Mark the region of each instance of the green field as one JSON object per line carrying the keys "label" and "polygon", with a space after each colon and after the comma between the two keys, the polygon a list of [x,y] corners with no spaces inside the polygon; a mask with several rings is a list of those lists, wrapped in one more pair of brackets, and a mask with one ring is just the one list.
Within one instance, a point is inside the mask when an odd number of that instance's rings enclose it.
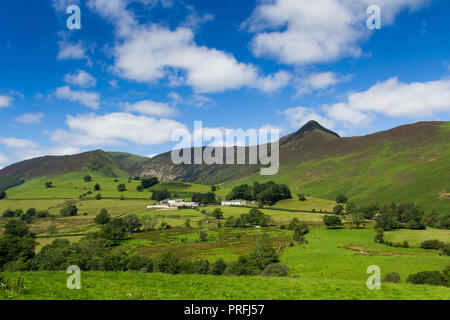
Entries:
{"label": "green field", "polygon": [[[206,193],[210,191],[210,187],[196,184],[186,183],[181,187],[173,182],[162,182],[152,188],[140,192],[135,188],[142,183],[132,179],[116,177],[109,177],[99,174],[88,172],[74,172],[51,177],[45,176],[31,179],[22,184],[7,191],[7,199],[13,200],[30,199],[78,199],[80,196],[87,199],[94,199],[98,192],[104,198],[113,198],[117,199],[122,196],[126,199],[150,199],[152,189],[166,189],[171,192],[179,193],[180,197],[188,199],[193,193],[198,192]],[[126,191],[121,192],[116,191],[119,184],[126,184]],[[89,182],[85,182],[83,179],[89,173],[93,179]],[[52,182],[54,187],[49,189],[45,187],[45,182]],[[100,186],[100,190],[95,192],[94,187],[97,182]]]}
{"label": "green field", "polygon": [[[49,210],[55,217],[33,220],[29,228],[36,233],[38,244],[37,251],[57,238],[64,238],[72,242],[79,241],[86,233],[101,230],[93,219],[105,207],[113,217],[122,217],[134,213],[140,218],[147,216],[158,218],[157,230],[130,234],[113,249],[157,259],[169,251],[189,260],[206,259],[212,263],[221,257],[228,263],[236,260],[239,256],[248,254],[264,233],[270,235],[274,249],[292,243],[293,231],[280,228],[289,223],[294,217],[308,224],[312,230],[305,236],[308,243],[285,247],[280,253],[280,263],[289,267],[289,276],[285,278],[255,277],[148,274],[125,272],[82,272],[82,290],[69,290],[64,287],[67,276],[64,272],[46,272],[22,273],[25,279],[25,293],[9,297],[4,295],[0,298],[25,299],[242,299],[450,299],[450,288],[410,285],[405,283],[407,276],[422,271],[443,270],[450,262],[449,256],[439,256],[437,250],[419,249],[420,241],[434,239],[449,242],[449,231],[436,229],[387,231],[384,239],[395,242],[409,241],[411,248],[396,248],[374,242],[373,222],[367,220],[366,229],[352,229],[348,220],[344,219],[344,229],[328,230],[323,225],[324,213],[332,211],[336,201],[308,197],[304,202],[294,199],[281,201],[272,207],[266,207],[260,210],[270,216],[274,226],[265,228],[226,228],[222,226],[228,217],[237,217],[249,211],[249,207],[221,207],[225,220],[217,220],[210,216],[206,222],[203,210],[210,213],[219,206],[208,206],[197,209],[163,210],[147,209],[147,205],[155,202],[148,199],[152,190],[140,192],[130,190],[139,182],[123,178],[116,182],[111,178],[93,176],[93,181],[85,184],[82,173],[53,179],[56,188],[46,189],[43,184],[46,178],[33,179],[22,185],[9,190],[7,199],[0,201],[0,213],[7,209],[28,209]],[[383,275],[392,272],[398,272],[402,280],[399,284],[382,283],[382,290],[368,290],[365,283],[368,277],[367,266],[378,265]],[[162,182],[153,189],[167,189],[183,198],[192,192],[207,192],[211,187],[192,184]],[[110,199],[97,200],[88,197],[80,199],[76,196],[66,199],[64,195],[76,195],[81,191],[90,190],[96,182],[101,184],[103,193],[110,195]],[[79,209],[77,217],[59,217],[60,209],[74,203]],[[129,197],[119,201],[120,194],[115,187],[121,182],[129,185]],[[163,222],[171,225],[171,229],[158,230],[158,226]],[[46,230],[53,225],[57,230],[57,235],[49,235]],[[207,241],[200,241],[199,231],[207,232]],[[131,199],[135,194],[145,195],[147,199]],[[0,217],[0,230],[9,219]],[[190,219],[191,228],[184,227],[186,219]],[[8,273],[7,277],[13,279],[19,273]],[[18,198],[28,196],[25,200],[14,199],[14,194]],[[49,194],[56,199],[48,200]]]}
{"label": "green field", "polygon": [[[349,280],[323,280],[303,278],[283,278],[185,275],[146,274],[123,272],[82,272],[81,277],[81,290],[68,290],[66,286],[67,274],[62,272],[21,273],[25,279],[26,289],[22,295],[11,295],[9,299],[64,300],[207,300],[213,299],[220,300],[303,300],[312,299],[353,300],[366,299],[382,300],[409,299],[428,300],[433,299],[446,300],[450,298],[449,288],[416,285],[396,284],[382,284],[381,290],[368,290],[364,283]],[[19,274],[8,274],[8,278],[15,279]],[[0,295],[0,299],[9,298]]]}
{"label": "green field", "polygon": [[[25,293],[10,297],[14,299],[117,299],[122,300],[133,299],[221,299],[225,300],[242,299],[246,300],[259,299],[290,299],[294,300],[311,299],[450,299],[450,288],[406,284],[405,279],[410,274],[427,270],[441,270],[450,263],[450,257],[439,256],[432,250],[393,248],[372,242],[374,230],[354,229],[329,230],[315,227],[307,237],[309,243],[285,249],[281,256],[281,262],[290,268],[290,276],[286,278],[184,275],[148,274],[125,272],[82,272],[82,290],[68,290],[65,286],[67,275],[63,272],[20,273],[25,279]],[[175,249],[178,243],[177,238],[183,236],[183,229],[177,232],[169,233],[165,242],[161,235],[139,234],[131,239],[123,241],[121,246],[130,250],[138,246],[154,248],[165,244],[167,250]],[[396,284],[382,282],[381,290],[368,290],[365,283],[368,277],[366,270],[369,265],[376,265],[380,267],[383,275],[390,272],[399,272],[402,283]],[[203,250],[194,240],[195,231],[184,234],[188,239],[186,246],[196,246],[194,256],[184,255],[191,258],[208,258],[212,261],[218,257],[224,257],[233,252],[232,239],[224,240],[228,245],[223,248],[222,254],[210,255],[210,248]],[[289,236],[289,231],[278,232],[274,230],[271,235],[275,240]],[[7,274],[8,278],[14,279],[19,273]],[[251,230],[241,230],[235,232],[247,233],[251,234]],[[245,238],[241,247],[247,247]],[[214,244],[216,240],[212,240],[205,245]],[[370,254],[361,254],[363,250]],[[234,258],[232,253],[228,258]]]}

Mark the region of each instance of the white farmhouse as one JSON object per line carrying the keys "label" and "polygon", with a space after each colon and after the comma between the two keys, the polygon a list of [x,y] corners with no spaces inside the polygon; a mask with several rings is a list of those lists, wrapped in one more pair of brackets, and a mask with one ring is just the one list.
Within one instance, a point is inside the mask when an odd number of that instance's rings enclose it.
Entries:
{"label": "white farmhouse", "polygon": [[226,201],[222,201],[221,205],[224,206],[245,206],[247,203],[247,201],[243,200],[228,200]]}

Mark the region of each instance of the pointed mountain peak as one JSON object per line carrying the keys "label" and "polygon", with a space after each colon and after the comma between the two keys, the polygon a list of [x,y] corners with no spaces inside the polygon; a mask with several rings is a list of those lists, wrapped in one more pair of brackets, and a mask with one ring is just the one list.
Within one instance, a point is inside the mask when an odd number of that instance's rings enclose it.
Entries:
{"label": "pointed mountain peak", "polygon": [[302,134],[315,130],[319,130],[335,136],[339,138],[341,137],[336,133],[324,127],[319,123],[317,121],[311,120],[303,126],[294,134],[296,135],[298,135]]}

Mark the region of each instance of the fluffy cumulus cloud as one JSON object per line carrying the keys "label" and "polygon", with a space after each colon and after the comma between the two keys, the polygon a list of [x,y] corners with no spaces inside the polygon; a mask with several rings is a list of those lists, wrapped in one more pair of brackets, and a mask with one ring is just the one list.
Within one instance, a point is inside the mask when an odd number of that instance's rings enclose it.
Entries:
{"label": "fluffy cumulus cloud", "polygon": [[54,96],[59,99],[66,100],[79,103],[87,107],[94,109],[98,109],[100,104],[100,96],[98,93],[83,91],[85,90],[72,90],[69,86],[64,86],[56,89]]}
{"label": "fluffy cumulus cloud", "polygon": [[143,100],[145,101],[140,101],[133,104],[128,103],[124,104],[125,110],[129,112],[136,112],[147,115],[151,115],[159,117],[168,117],[172,116],[176,114],[176,110],[167,104],[153,101],[149,100]]}
{"label": "fluffy cumulus cloud", "polygon": [[347,101],[331,105],[327,105],[323,107],[329,117],[341,121],[349,123],[354,125],[367,123],[374,115],[379,114],[391,117],[400,117],[417,118],[430,117],[441,112],[450,112],[450,80],[443,80],[424,82],[403,83],[396,78],[391,78],[386,81],[378,83],[367,90],[362,92],[355,92],[348,95]]}
{"label": "fluffy cumulus cloud", "polygon": [[57,56],[57,60],[74,60],[89,59],[86,55],[86,49],[84,45],[81,41],[74,43],[76,42],[72,42],[65,40],[63,40],[58,42],[59,46],[59,51]]}
{"label": "fluffy cumulus cloud", "polygon": [[0,143],[9,148],[14,149],[35,149],[40,146],[36,143],[32,141],[24,139],[12,138],[0,138]]}
{"label": "fluffy cumulus cloud", "polygon": [[96,86],[97,82],[96,78],[91,75],[91,74],[87,72],[82,70],[78,70],[77,72],[73,73],[69,73],[64,76],[64,81],[69,84],[77,86],[84,88],[88,88]]}
{"label": "fluffy cumulus cloud", "polygon": [[[33,141],[25,139],[15,138],[4,138],[0,137],[0,144],[6,147],[10,151],[11,159],[6,159],[3,163],[20,161],[28,159],[33,158],[49,155],[59,156],[60,155],[68,155],[75,154],[81,152],[80,148],[76,148],[68,146],[63,146],[45,147]],[[0,156],[0,166],[2,165],[2,160]]]}
{"label": "fluffy cumulus cloud", "polygon": [[14,99],[11,97],[3,95],[0,95],[0,108],[4,108],[9,107]]}
{"label": "fluffy cumulus cloud", "polygon": [[267,92],[277,90],[286,85],[288,76],[286,72],[281,72],[274,75],[264,76],[257,67],[251,64],[238,62],[232,54],[204,46],[197,45],[194,38],[194,33],[190,28],[182,27],[173,30],[155,24],[151,25],[140,25],[126,6],[126,2],[122,0],[90,0],[87,5],[94,11],[114,24],[116,28],[116,33],[119,40],[113,50],[115,61],[114,70],[123,78],[140,82],[150,83],[162,80],[170,80],[171,84],[178,85],[185,84],[191,86],[198,92],[210,93],[247,87],[255,88]]}
{"label": "fluffy cumulus cloud", "polygon": [[323,72],[321,73],[313,73],[305,77],[298,80],[297,88],[297,92],[300,96],[300,94],[309,93],[315,90],[324,90],[329,88],[340,83],[345,82],[351,80],[352,76],[351,75],[341,76],[335,73],[331,72]]}
{"label": "fluffy cumulus cloud", "polygon": [[80,147],[85,146],[112,145],[119,145],[127,142],[131,142],[140,145],[154,145],[164,143],[170,140],[173,131],[179,129],[187,129],[184,125],[173,120],[165,119],[158,119],[142,115],[135,115],[128,113],[110,113],[112,114],[101,115],[87,114],[89,115],[67,116],[67,122],[70,131],[57,130],[51,134],[51,140],[60,144],[66,144]]}
{"label": "fluffy cumulus cloud", "polygon": [[282,115],[284,115],[291,128],[296,129],[301,127],[309,121],[314,120],[318,122],[325,127],[330,128],[335,128],[335,122],[329,119],[318,114],[316,110],[309,108],[299,106],[292,108],[288,109],[281,112]]}
{"label": "fluffy cumulus cloud", "polygon": [[16,118],[15,121],[22,124],[33,124],[40,123],[43,118],[44,118],[44,114],[42,113],[26,113]]}
{"label": "fluffy cumulus cloud", "polygon": [[428,0],[317,0],[313,1],[307,0],[261,0],[249,19],[243,24],[243,28],[255,34],[251,42],[251,48],[256,57],[271,57],[282,63],[296,65],[326,62],[335,60],[347,56],[356,57],[361,54],[360,42],[371,34],[365,24],[367,17],[366,11],[369,5],[380,5],[382,12],[382,21],[383,25],[391,24],[398,13],[406,9],[412,11],[420,9],[430,1]]}

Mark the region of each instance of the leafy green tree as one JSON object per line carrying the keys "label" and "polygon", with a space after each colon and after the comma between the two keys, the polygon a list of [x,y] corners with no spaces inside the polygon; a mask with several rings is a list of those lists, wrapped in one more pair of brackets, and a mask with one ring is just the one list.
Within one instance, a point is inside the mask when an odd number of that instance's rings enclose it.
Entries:
{"label": "leafy green tree", "polygon": [[45,186],[47,189],[52,188],[53,188],[53,186],[52,182],[45,182]]}
{"label": "leafy green tree", "polygon": [[302,224],[297,225],[294,230],[293,240],[298,242],[306,240],[304,238],[304,236],[310,231],[308,225],[304,223],[300,223]]}
{"label": "leafy green tree", "polygon": [[98,192],[95,198],[97,200],[101,200],[102,199],[102,195],[99,193]]}
{"label": "leafy green tree", "polygon": [[7,198],[6,197],[6,192],[2,190],[1,192],[0,190],[0,200]]}
{"label": "leafy green tree", "polygon": [[24,237],[33,237],[33,235],[30,231],[27,225],[22,221],[17,219],[13,219],[6,223],[5,227],[4,225],[4,230],[3,235],[8,235],[10,236],[23,238]]}
{"label": "leafy green tree", "polygon": [[348,200],[348,198],[344,195],[340,194],[342,195],[338,195],[336,198],[336,202],[339,204],[345,204]]}
{"label": "leafy green tree", "polygon": [[365,221],[364,214],[361,212],[357,211],[353,211],[351,214],[351,220],[353,224],[354,224],[356,228],[358,228],[362,225],[363,225]]}
{"label": "leafy green tree", "polygon": [[120,192],[122,192],[126,191],[126,185],[124,184],[121,184],[117,185],[117,190]]}
{"label": "leafy green tree", "polygon": [[62,209],[61,210],[60,212],[63,217],[66,217],[77,216],[78,212],[78,208],[74,205],[70,205]]}
{"label": "leafy green tree", "polygon": [[298,194],[299,201],[303,201],[302,202],[307,200],[305,194],[301,193]]}
{"label": "leafy green tree", "polygon": [[94,191],[100,191],[101,188],[99,184],[97,182],[94,187]]}
{"label": "leafy green tree", "polygon": [[213,211],[212,216],[215,217],[217,219],[223,219],[223,211],[219,208],[217,208]]}
{"label": "leafy green tree", "polygon": [[279,262],[279,258],[268,235],[264,235],[261,239],[258,240],[250,255],[249,254],[249,259],[254,260],[259,267],[262,271],[266,266],[270,264]]}
{"label": "leafy green tree", "polygon": [[191,220],[188,218],[187,217],[184,224],[186,228],[191,228]]}
{"label": "leafy green tree", "polygon": [[125,236],[126,232],[126,227],[124,222],[122,218],[117,218],[112,220],[108,223],[104,225],[101,231],[101,236],[106,239],[111,240],[119,240],[123,238]]}
{"label": "leafy green tree", "polygon": [[131,233],[135,233],[139,231],[142,226],[142,225],[137,215],[133,214],[129,214],[123,218],[124,224],[127,232]]}
{"label": "leafy green tree", "polygon": [[341,219],[337,216],[334,215],[332,216],[327,215],[323,217],[324,224],[328,227],[326,228],[336,229],[337,227],[342,225],[342,223]]}
{"label": "leafy green tree", "polygon": [[158,178],[154,177],[150,177],[152,178],[144,178],[141,180],[141,184],[143,188],[143,189],[147,189],[153,186],[158,184],[159,183]]}
{"label": "leafy green tree", "polygon": [[214,192],[218,189],[217,188],[214,184],[212,187],[211,185],[211,191]]}
{"label": "leafy green tree", "polygon": [[84,181],[87,182],[91,182],[92,180],[92,176],[88,175],[87,174],[84,178]]}
{"label": "leafy green tree", "polygon": [[334,214],[338,215],[342,214],[344,210],[344,206],[342,205],[336,205],[333,209]]}
{"label": "leafy green tree", "polygon": [[106,208],[102,209],[100,213],[96,216],[94,220],[95,222],[103,227],[105,225],[110,222],[111,218],[107,210],[108,209],[104,209]]}
{"label": "leafy green tree", "polygon": [[210,270],[210,274],[215,275],[222,275],[227,267],[227,265],[223,259],[220,259],[213,263]]}
{"label": "leafy green tree", "polygon": [[136,188],[137,191],[139,192],[143,192],[144,189],[142,185],[138,185]]}

